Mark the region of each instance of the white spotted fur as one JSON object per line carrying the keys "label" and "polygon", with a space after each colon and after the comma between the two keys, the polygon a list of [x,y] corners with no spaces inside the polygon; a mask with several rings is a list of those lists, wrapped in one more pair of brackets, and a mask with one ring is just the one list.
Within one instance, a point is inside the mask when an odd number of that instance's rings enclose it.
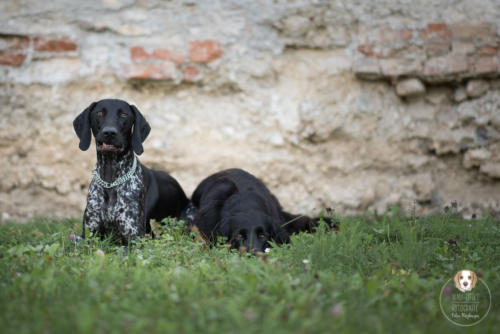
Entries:
{"label": "white spotted fur", "polygon": [[[136,171],[128,181],[115,187],[108,189],[104,189],[94,180],[90,183],[87,200],[87,204],[84,216],[84,225],[89,228],[92,233],[98,232],[106,235],[112,233],[121,237],[124,241],[133,239],[137,236],[145,234],[146,221],[145,212],[145,191],[144,176],[142,166],[138,161]],[[124,175],[129,171],[132,165],[131,162],[130,153],[118,161],[117,168],[119,171],[117,177]],[[100,172],[101,167],[98,162],[97,167],[97,172]]]}

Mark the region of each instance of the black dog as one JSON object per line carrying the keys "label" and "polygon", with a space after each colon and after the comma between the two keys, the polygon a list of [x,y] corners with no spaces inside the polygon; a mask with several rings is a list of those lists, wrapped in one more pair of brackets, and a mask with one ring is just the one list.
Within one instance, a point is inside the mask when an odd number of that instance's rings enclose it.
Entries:
{"label": "black dog", "polygon": [[166,173],[149,169],[140,163],[134,153],[138,155],[142,154],[143,150],[142,144],[148,135],[151,128],[137,108],[124,101],[115,99],[106,99],[98,102],[94,102],[77,117],[73,123],[75,131],[80,140],[79,148],[84,151],[88,149],[91,142],[91,131],[95,138],[97,151],[97,163],[94,172],[94,177],[89,187],[86,209],[84,215],[82,237],[85,238],[85,227],[89,228],[91,232],[103,236],[111,234],[120,239],[124,243],[151,231],[149,220],[154,219],[160,221],[168,216],[177,217],[187,208],[189,201],[181,187],[176,180]]}
{"label": "black dog", "polygon": [[289,234],[304,231],[311,232],[318,223],[319,218],[312,218],[305,216],[291,214],[284,211],[279,202],[262,181],[242,169],[228,169],[212,175],[202,181],[193,193],[192,202],[198,210],[193,223],[203,235],[213,242],[220,236],[227,237],[233,248],[244,247],[252,252],[265,250],[269,246],[269,241],[273,240],[277,243],[289,243]]}

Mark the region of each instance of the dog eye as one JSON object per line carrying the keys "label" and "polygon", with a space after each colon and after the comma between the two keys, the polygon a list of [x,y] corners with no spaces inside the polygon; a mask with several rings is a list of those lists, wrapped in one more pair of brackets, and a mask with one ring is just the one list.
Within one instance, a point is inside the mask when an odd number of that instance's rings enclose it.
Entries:
{"label": "dog eye", "polygon": [[119,115],[123,118],[125,118],[129,116],[125,113],[121,113],[121,115]]}

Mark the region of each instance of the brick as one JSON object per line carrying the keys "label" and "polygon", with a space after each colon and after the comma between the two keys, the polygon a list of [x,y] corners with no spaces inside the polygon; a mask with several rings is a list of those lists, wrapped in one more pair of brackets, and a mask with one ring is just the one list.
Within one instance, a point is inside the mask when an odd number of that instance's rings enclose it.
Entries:
{"label": "brick", "polygon": [[464,56],[451,54],[446,56],[432,58],[427,61],[424,68],[424,74],[428,76],[438,76],[453,75],[463,73],[469,71],[469,66],[467,58]]}
{"label": "brick", "polygon": [[139,62],[144,61],[149,59],[149,55],[145,49],[143,47],[139,46],[135,46],[130,48],[130,58],[135,62]]}
{"label": "brick", "polygon": [[472,42],[454,41],[453,40],[452,47],[452,53],[466,55],[474,53],[476,50],[475,46]]}
{"label": "brick", "polygon": [[452,30],[454,39],[473,41],[479,42],[484,41],[493,41],[497,39],[497,33],[495,25],[485,23],[473,25],[471,24],[458,24],[452,26]]}
{"label": "brick", "polygon": [[67,37],[48,39],[42,36],[38,36],[34,38],[34,46],[36,51],[47,52],[62,52],[77,51],[77,43]]}
{"label": "brick", "polygon": [[446,67],[448,73],[452,74],[457,73],[461,73],[468,72],[469,70],[469,64],[467,59],[463,57],[459,57],[451,55],[452,56],[446,57],[449,59],[448,63]]}
{"label": "brick", "polygon": [[439,42],[438,41],[434,42],[426,43],[425,46],[426,54],[431,57],[436,56],[441,56],[445,55],[449,53],[451,49],[451,44],[448,42]]}
{"label": "brick", "polygon": [[219,42],[211,40],[207,40],[205,41],[194,41],[190,43],[191,48],[190,49],[190,61],[196,63],[207,63],[216,60],[222,56],[222,49]]}
{"label": "brick", "polygon": [[390,58],[395,57],[398,53],[398,48],[394,48],[386,46],[378,48],[375,49],[375,57],[380,58]]}
{"label": "brick", "polygon": [[201,78],[200,71],[197,67],[191,66],[187,66],[184,70],[184,81],[189,82],[193,82],[197,81]]}
{"label": "brick", "polygon": [[406,50],[408,54],[417,55],[425,55],[425,52],[423,47],[415,45],[410,45]]}
{"label": "brick", "polygon": [[372,44],[362,44],[364,45],[359,45],[357,49],[358,49],[359,52],[363,54],[367,57],[374,57],[375,55],[374,50],[375,46]]}
{"label": "brick", "polygon": [[0,51],[0,64],[10,66],[17,67],[21,66],[24,61],[26,57],[26,55],[18,52],[10,51]]}
{"label": "brick", "polygon": [[499,68],[499,64],[498,57],[480,57],[475,61],[474,66],[474,73],[479,74],[486,74],[495,73],[497,72]]}
{"label": "brick", "polygon": [[499,51],[499,49],[500,48],[487,45],[478,49],[477,52],[480,55],[485,55],[494,56],[498,55]]}
{"label": "brick", "polygon": [[123,72],[124,76],[129,79],[138,79],[161,80],[169,80],[175,78],[176,72],[175,65],[170,63],[162,63],[160,64],[136,64],[126,65]]}
{"label": "brick", "polygon": [[178,51],[165,49],[155,49],[152,54],[152,57],[156,59],[162,60],[166,60],[174,62],[176,64],[181,64],[184,62],[185,58],[184,54]]}
{"label": "brick", "polygon": [[426,28],[420,31],[420,36],[422,39],[429,40],[450,40],[451,38],[451,32],[447,25],[445,23],[437,22],[435,23],[429,23]]}
{"label": "brick", "polygon": [[379,41],[385,43],[393,43],[398,41],[399,39],[399,32],[387,26],[386,26],[379,28]]}
{"label": "brick", "polygon": [[398,50],[389,46],[376,46],[372,44],[365,44],[359,46],[358,49],[359,52],[370,58],[374,57],[379,58],[390,58],[395,56],[398,52]]}
{"label": "brick", "polygon": [[28,36],[18,35],[4,34],[0,34],[0,49],[7,50],[19,50],[26,49],[29,45],[30,41]]}
{"label": "brick", "polygon": [[407,59],[384,59],[379,62],[381,70],[383,75],[389,77],[397,77],[409,75],[415,75],[421,72],[422,68],[421,62],[419,60]]}
{"label": "brick", "polygon": [[400,38],[402,41],[407,42],[413,37],[413,31],[408,29],[403,29],[398,33],[400,34]]}

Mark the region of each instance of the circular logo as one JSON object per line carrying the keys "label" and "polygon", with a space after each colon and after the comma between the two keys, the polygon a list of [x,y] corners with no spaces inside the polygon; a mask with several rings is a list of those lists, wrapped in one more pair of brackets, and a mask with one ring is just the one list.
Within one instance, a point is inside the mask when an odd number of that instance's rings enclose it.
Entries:
{"label": "circular logo", "polygon": [[456,273],[453,279],[449,279],[442,287],[439,299],[441,311],[446,318],[455,325],[462,326],[474,326],[483,320],[489,313],[491,306],[491,293],[486,283],[471,270],[461,270]]}

